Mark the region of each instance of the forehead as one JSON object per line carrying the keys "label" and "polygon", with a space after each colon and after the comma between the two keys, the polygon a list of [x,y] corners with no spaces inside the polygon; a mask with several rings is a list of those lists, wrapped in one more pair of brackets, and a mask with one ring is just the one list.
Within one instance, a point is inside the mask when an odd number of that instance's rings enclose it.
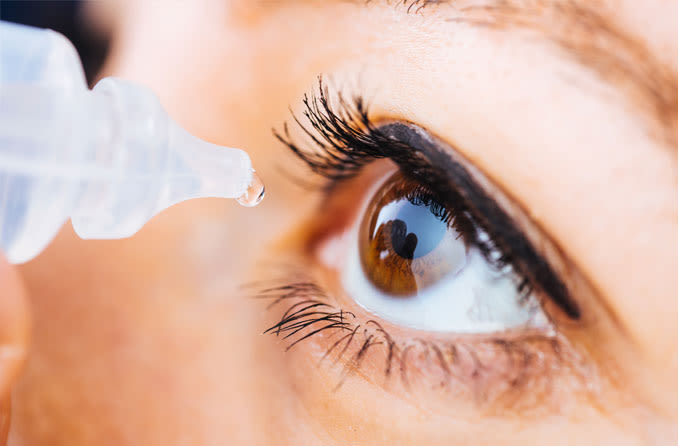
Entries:
{"label": "forehead", "polygon": [[[261,0],[235,3],[232,11],[247,11],[246,17],[262,16],[284,9],[297,10],[299,20],[312,19],[305,8],[309,8],[322,17],[322,10],[332,15],[336,4],[352,4],[369,12],[381,8],[392,8],[395,14],[425,16],[429,20],[465,24],[511,33],[524,33],[531,39],[548,41],[562,51],[563,55],[584,66],[621,91],[636,110],[644,115],[649,132],[675,151],[678,146],[678,38],[678,2],[652,0],[647,2],[620,1],[602,2],[579,0],[535,0],[531,1],[507,0],[470,1],[466,0],[327,0],[320,2],[297,0],[278,1]],[[307,45],[314,45],[311,39]]]}

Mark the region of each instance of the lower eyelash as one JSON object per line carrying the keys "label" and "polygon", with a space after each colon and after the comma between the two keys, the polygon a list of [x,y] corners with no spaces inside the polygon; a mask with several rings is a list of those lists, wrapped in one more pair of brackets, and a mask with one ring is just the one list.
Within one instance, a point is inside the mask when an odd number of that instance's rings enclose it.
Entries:
{"label": "lower eyelash", "polygon": [[455,340],[396,339],[376,320],[362,318],[339,307],[320,285],[306,277],[292,282],[287,275],[285,279],[274,281],[259,290],[254,297],[269,301],[268,309],[282,312],[277,321],[263,332],[285,339],[287,351],[306,341],[318,340],[325,350],[317,364],[342,367],[334,390],[339,390],[347,379],[361,371],[366,359],[370,354],[370,363],[380,360],[379,351],[383,362],[382,372],[384,384],[398,382],[406,392],[415,392],[427,386],[431,389],[448,391],[456,397],[466,397],[486,410],[504,414],[507,408],[523,411],[544,403],[554,392],[554,381],[566,376],[582,383],[586,374],[582,359],[578,357],[561,336],[551,336],[535,333],[511,337],[506,334],[490,336],[480,339],[460,336]]}

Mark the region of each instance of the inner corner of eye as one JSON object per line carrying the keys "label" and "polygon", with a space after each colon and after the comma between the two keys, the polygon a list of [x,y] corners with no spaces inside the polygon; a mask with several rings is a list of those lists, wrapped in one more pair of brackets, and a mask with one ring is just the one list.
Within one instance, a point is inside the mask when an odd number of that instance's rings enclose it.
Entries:
{"label": "inner corner of eye", "polygon": [[512,268],[497,268],[483,251],[476,246],[469,231],[478,230],[463,212],[458,212],[438,197],[423,184],[397,170],[381,182],[352,228],[327,241],[321,253],[322,262],[340,272],[342,287],[357,304],[369,312],[393,323],[421,330],[463,333],[487,333],[519,327],[537,328],[544,325],[546,319],[536,298],[530,294],[525,295],[521,282]]}

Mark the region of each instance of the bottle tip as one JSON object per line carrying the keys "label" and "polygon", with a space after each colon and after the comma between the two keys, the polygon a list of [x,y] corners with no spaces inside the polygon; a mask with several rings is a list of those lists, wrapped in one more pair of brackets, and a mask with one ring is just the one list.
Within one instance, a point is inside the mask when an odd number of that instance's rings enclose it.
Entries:
{"label": "bottle tip", "polygon": [[261,202],[264,197],[265,193],[265,188],[264,184],[258,175],[254,171],[252,174],[252,180],[249,186],[245,192],[235,200],[241,205],[247,207],[253,207],[257,205]]}

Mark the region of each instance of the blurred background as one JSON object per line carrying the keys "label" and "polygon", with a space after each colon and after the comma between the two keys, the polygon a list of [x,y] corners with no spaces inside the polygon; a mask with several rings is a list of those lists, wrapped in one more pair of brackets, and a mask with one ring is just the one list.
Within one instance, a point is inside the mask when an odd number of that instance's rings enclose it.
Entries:
{"label": "blurred background", "polygon": [[110,35],[109,28],[100,18],[104,15],[96,13],[97,3],[104,2],[65,0],[0,0],[0,19],[7,21],[45,28],[53,29],[65,35],[75,46],[83,63],[84,69],[89,83],[91,83],[104,62],[109,47]]}

